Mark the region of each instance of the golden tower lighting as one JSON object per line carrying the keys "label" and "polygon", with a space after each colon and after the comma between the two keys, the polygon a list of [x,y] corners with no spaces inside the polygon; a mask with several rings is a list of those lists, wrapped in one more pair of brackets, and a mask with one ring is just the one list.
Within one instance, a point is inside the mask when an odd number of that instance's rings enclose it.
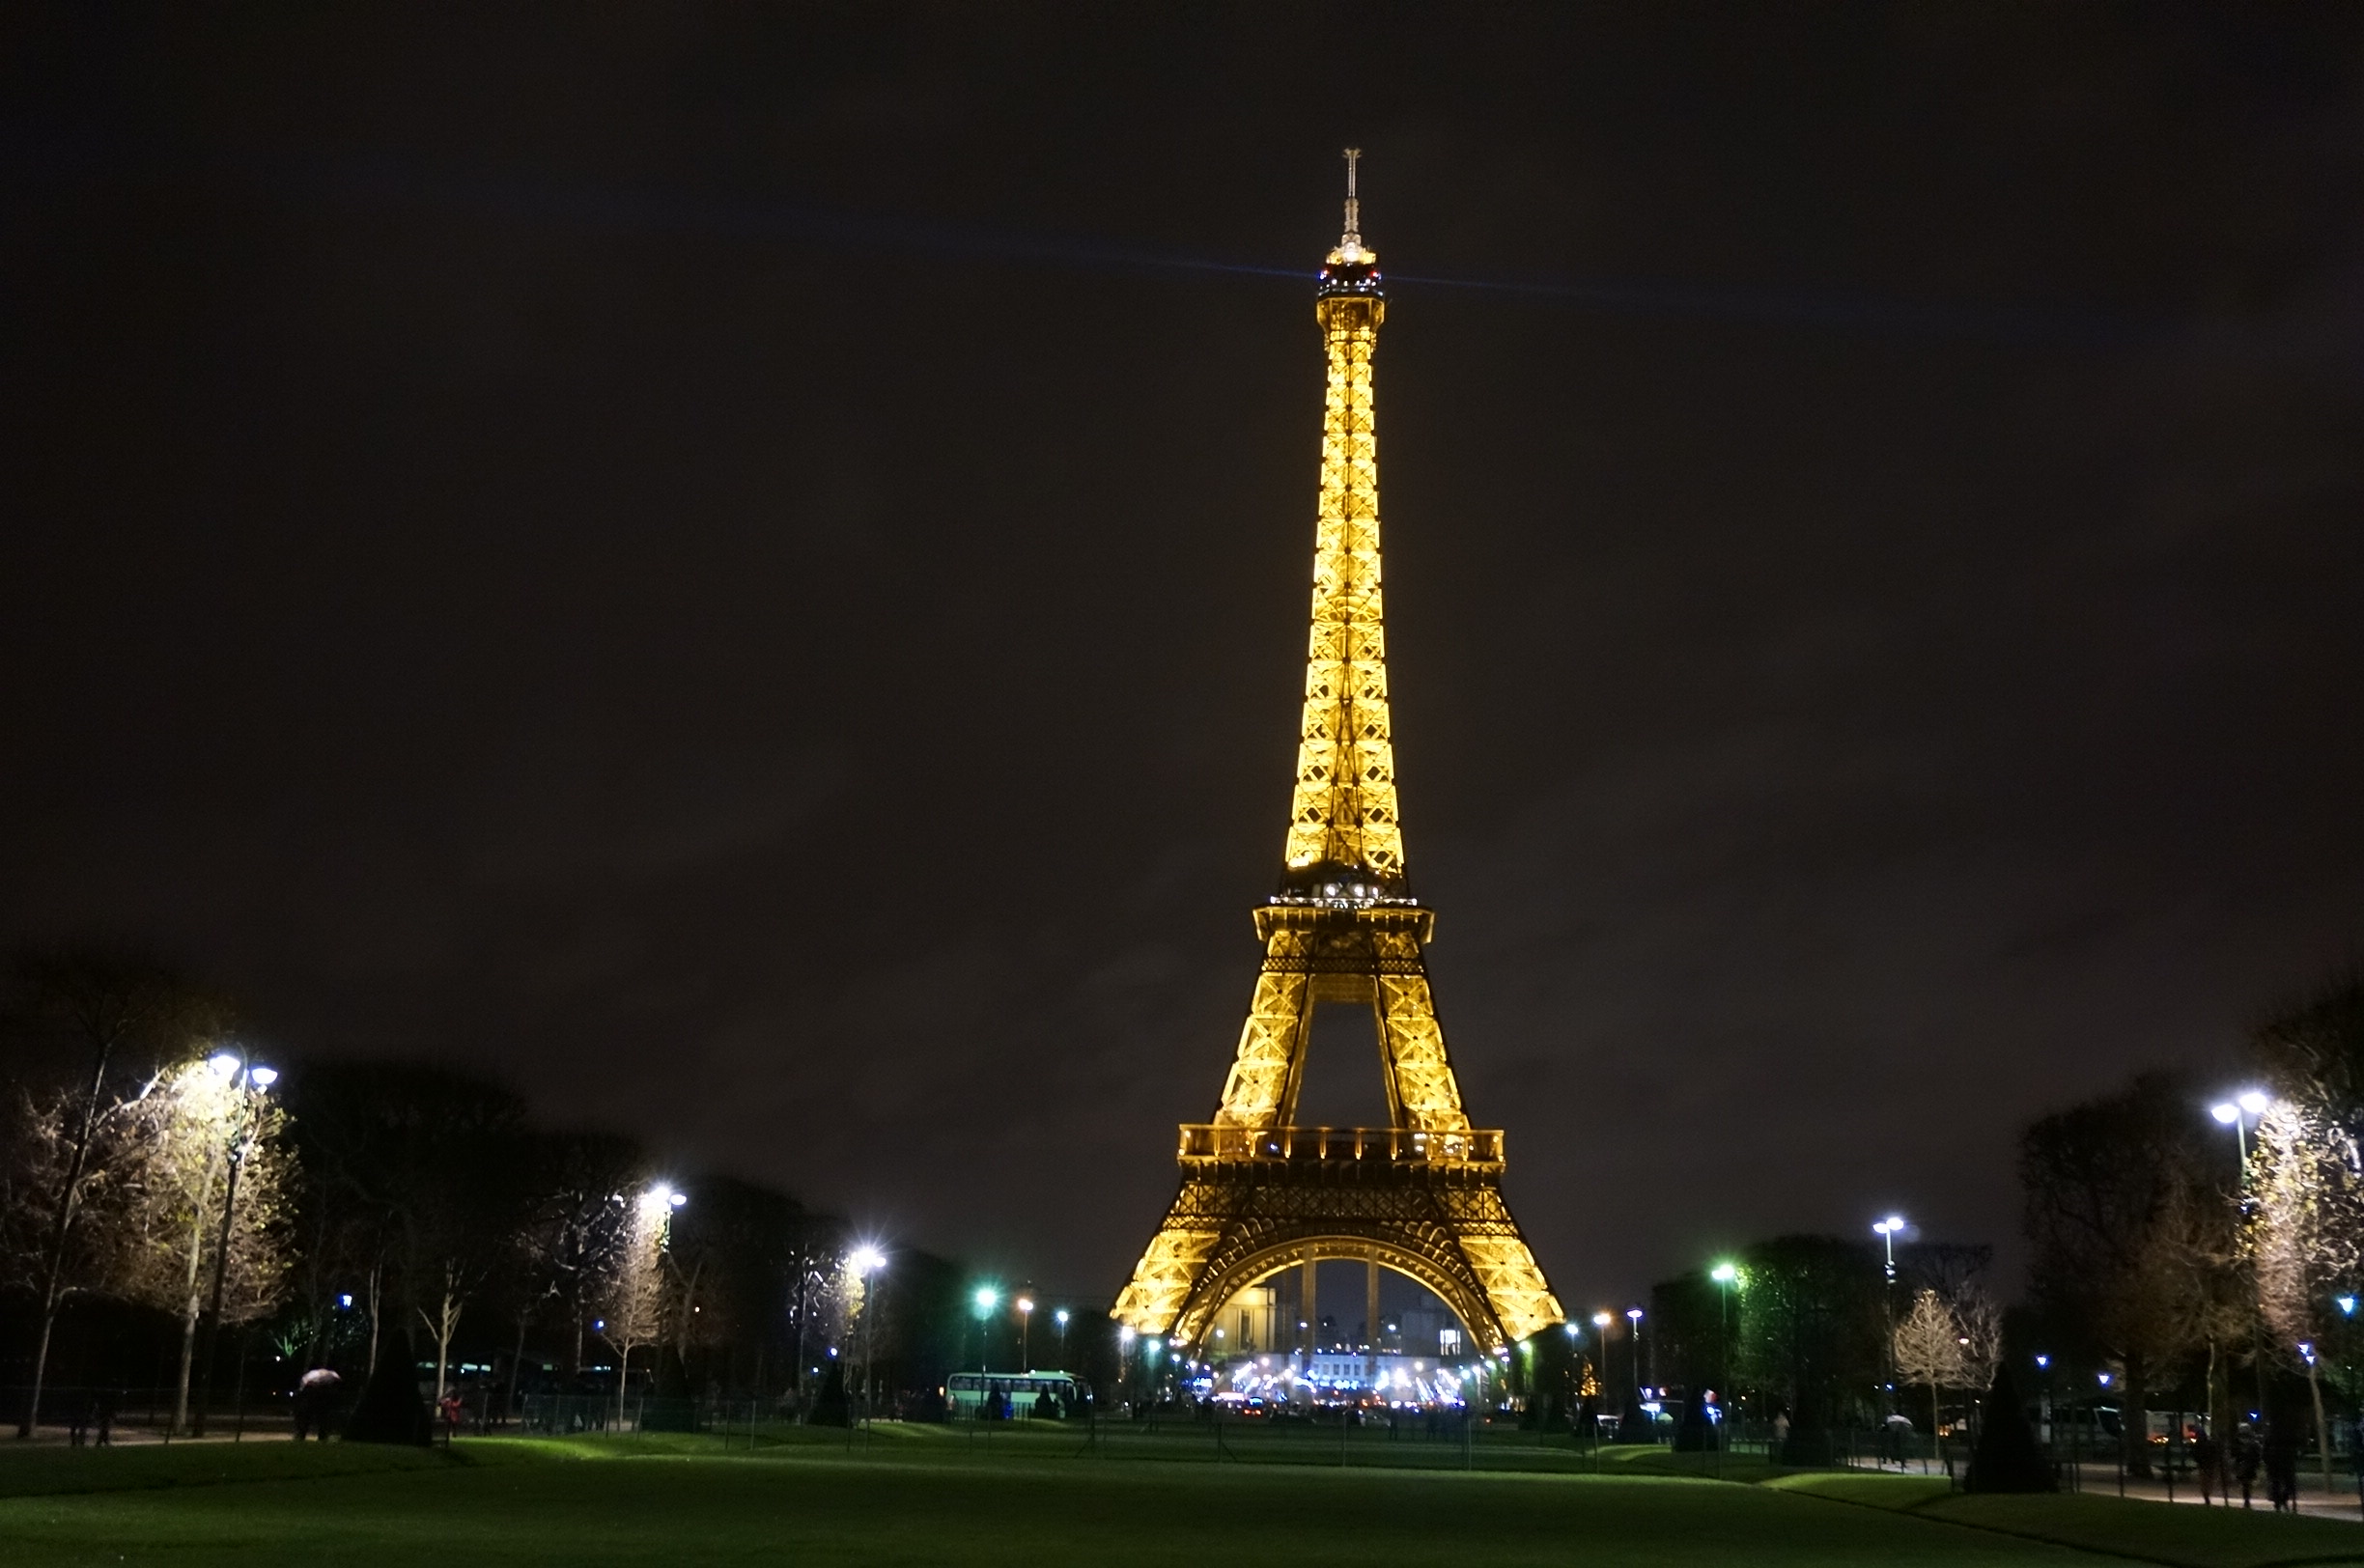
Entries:
{"label": "golden tower lighting", "polygon": [[[1562,1318],[1562,1311],[1502,1198],[1503,1133],[1469,1125],[1423,965],[1435,915],[1410,895],[1396,796],[1385,660],[1372,360],[1387,307],[1375,253],[1362,242],[1351,149],[1344,233],[1319,272],[1314,310],[1328,364],[1309,648],[1297,768],[1280,887],[1252,916],[1266,954],[1214,1119],[1180,1128],[1181,1189],[1112,1314],[1129,1330],[1200,1345],[1232,1297],[1294,1266],[1305,1269],[1307,1335],[1316,1331],[1312,1265],[1334,1259],[1367,1263],[1374,1333],[1378,1269],[1394,1268],[1437,1293],[1490,1354]],[[1391,1122],[1387,1128],[1329,1129],[1294,1125],[1312,1017],[1322,1002],[1368,1006],[1377,1034]]]}

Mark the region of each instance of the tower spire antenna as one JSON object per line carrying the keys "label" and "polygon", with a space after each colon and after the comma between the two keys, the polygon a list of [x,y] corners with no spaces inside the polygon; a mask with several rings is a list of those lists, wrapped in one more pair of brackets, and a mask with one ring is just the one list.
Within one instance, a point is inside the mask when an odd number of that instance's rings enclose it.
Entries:
{"label": "tower spire antenna", "polygon": [[1341,248],[1360,245],[1359,202],[1357,188],[1357,177],[1362,149],[1350,147],[1344,150],[1343,154],[1347,167],[1346,196]]}
{"label": "tower spire antenna", "polygon": [[1327,269],[1322,274],[1325,285],[1335,282],[1351,282],[1359,292],[1369,292],[1377,288],[1376,274],[1371,270],[1377,260],[1376,254],[1364,244],[1360,229],[1360,208],[1358,186],[1359,162],[1363,153],[1360,148],[1350,147],[1342,150],[1347,171],[1343,232],[1337,246],[1326,257],[1330,266],[1356,269],[1351,279]]}

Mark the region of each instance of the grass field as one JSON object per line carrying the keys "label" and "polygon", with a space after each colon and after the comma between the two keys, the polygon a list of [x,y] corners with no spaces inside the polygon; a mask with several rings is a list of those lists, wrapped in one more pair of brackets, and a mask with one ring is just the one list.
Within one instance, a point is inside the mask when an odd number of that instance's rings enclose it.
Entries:
{"label": "grass field", "polygon": [[1154,1446],[1088,1453],[1067,1433],[999,1432],[982,1443],[942,1429],[884,1428],[866,1446],[807,1439],[733,1451],[712,1438],[465,1441],[449,1453],[275,1443],[136,1449],[0,1451],[0,1563],[236,1564],[717,1563],[974,1564],[1203,1564],[1212,1549],[1316,1564],[1349,1557],[1409,1563],[1820,1565],[1928,1564],[1962,1568],[2142,1560],[2214,1568],[2364,1560],[2364,1532],[2351,1526],[2092,1498],[1959,1498],[1918,1478],[1757,1472],[1752,1485],[1662,1473],[1681,1463],[1660,1452],[1623,1455],[1603,1475],[1263,1464],[1161,1457]]}

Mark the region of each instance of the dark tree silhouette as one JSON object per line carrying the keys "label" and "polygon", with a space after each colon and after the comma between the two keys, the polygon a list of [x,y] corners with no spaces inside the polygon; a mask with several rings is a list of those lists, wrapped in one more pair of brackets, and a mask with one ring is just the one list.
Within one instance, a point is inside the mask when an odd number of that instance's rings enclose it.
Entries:
{"label": "dark tree silhouette", "polygon": [[2040,1493],[2058,1490],[2051,1465],[2040,1446],[2022,1405],[2007,1361],[1999,1364],[1983,1407],[1981,1430],[1965,1475],[1964,1490],[1975,1493]]}

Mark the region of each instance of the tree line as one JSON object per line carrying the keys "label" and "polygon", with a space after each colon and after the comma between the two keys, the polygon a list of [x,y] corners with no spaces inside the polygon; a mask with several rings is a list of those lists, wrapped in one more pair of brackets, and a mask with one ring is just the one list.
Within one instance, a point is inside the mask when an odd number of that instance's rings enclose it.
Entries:
{"label": "tree line", "polygon": [[1892,1280],[1883,1246],[1867,1239],[1794,1234],[1756,1245],[1655,1287],[1647,1314],[1660,1379],[1684,1389],[1728,1388],[1787,1416],[1793,1457],[1811,1461],[1841,1426],[1874,1427],[1899,1413],[1922,1429],[1973,1416],[1998,1374],[2061,1414],[2115,1407],[2123,1462],[2138,1476],[2153,1469],[2152,1413],[2202,1414],[2220,1439],[2245,1421],[2328,1452],[2331,1421],[2364,1404],[2364,1331],[2356,1327],[2364,1285],[2364,972],[2346,972],[2248,1033],[2242,1074],[2221,1086],[2164,1070],[2141,1073],[2121,1088],[2040,1117],[2021,1130],[2017,1149],[2028,1274],[2023,1298],[2004,1308],[1994,1296],[1990,1247],[1925,1243],[1897,1247]]}
{"label": "tree line", "polygon": [[848,1263],[857,1243],[844,1222],[766,1186],[717,1173],[685,1180],[632,1138],[605,1131],[542,1127],[507,1085],[429,1062],[269,1056],[247,1050],[231,1001],[157,960],[134,952],[82,949],[22,956],[10,968],[0,1008],[0,1287],[21,1435],[30,1435],[67,1340],[77,1384],[127,1384],[126,1358],[160,1345],[176,1431],[201,1432],[229,1332],[238,1368],[257,1333],[283,1368],[333,1367],[360,1388],[351,1415],[404,1441],[424,1430],[423,1383],[441,1400],[464,1355],[500,1373],[478,1396],[514,1408],[521,1385],[606,1400],[634,1387],[662,1401],[727,1395],[823,1419],[846,1410],[845,1358],[856,1330],[883,1389],[932,1385],[968,1351],[961,1271],[950,1261],[901,1248],[886,1273],[867,1280]]}

